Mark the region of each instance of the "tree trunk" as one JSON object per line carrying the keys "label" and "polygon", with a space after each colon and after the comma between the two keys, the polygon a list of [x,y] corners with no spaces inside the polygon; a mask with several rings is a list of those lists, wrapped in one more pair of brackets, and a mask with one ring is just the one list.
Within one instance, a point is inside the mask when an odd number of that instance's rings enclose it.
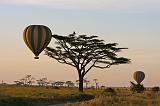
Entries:
{"label": "tree trunk", "polygon": [[83,92],[83,75],[79,74],[79,92]]}

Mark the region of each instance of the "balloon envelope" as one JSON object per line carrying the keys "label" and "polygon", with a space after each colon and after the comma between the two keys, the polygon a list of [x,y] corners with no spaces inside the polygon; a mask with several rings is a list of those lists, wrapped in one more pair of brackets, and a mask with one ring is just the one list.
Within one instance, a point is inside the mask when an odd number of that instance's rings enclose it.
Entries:
{"label": "balloon envelope", "polygon": [[145,76],[144,72],[140,71],[136,71],[135,73],[134,71],[133,77],[135,81],[139,84],[144,80]]}
{"label": "balloon envelope", "polygon": [[46,48],[49,43],[50,43],[52,34],[50,29],[48,27],[41,25],[31,25],[27,27],[26,27],[23,33],[23,39],[28,48],[34,53],[35,57],[35,59],[39,59],[39,57],[38,57],[41,52]]}

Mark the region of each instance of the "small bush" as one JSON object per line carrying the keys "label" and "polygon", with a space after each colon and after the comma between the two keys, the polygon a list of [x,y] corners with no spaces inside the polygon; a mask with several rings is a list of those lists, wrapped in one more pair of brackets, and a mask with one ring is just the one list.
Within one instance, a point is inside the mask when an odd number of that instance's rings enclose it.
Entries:
{"label": "small bush", "polygon": [[106,94],[109,95],[107,94],[114,96],[112,95],[116,95],[116,91],[112,88],[106,88],[102,93],[106,95]]}
{"label": "small bush", "polygon": [[141,84],[136,84],[132,82],[131,83],[131,90],[135,92],[140,93],[144,91],[145,89],[143,85]]}
{"label": "small bush", "polygon": [[106,92],[115,93],[115,90],[112,88],[108,88],[103,91]]}
{"label": "small bush", "polygon": [[55,89],[61,89],[59,87],[55,86],[51,88]]}
{"label": "small bush", "polygon": [[94,99],[94,96],[89,94],[81,93],[80,93],[77,98],[77,100],[81,101]]}
{"label": "small bush", "polygon": [[157,92],[159,91],[159,87],[154,87],[153,86],[152,91]]}

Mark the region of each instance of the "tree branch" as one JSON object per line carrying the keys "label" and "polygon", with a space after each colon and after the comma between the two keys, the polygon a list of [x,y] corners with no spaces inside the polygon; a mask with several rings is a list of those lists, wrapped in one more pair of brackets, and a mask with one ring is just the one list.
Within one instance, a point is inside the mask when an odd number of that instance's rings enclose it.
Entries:
{"label": "tree branch", "polygon": [[[75,61],[75,59],[73,59],[69,51],[69,49],[68,46],[66,45],[66,42],[63,43],[59,41],[58,39],[56,39],[63,48],[69,54],[70,58],[69,58],[74,64],[77,65],[77,62]],[[65,44],[65,48],[63,44]],[[67,48],[67,49],[66,48]],[[68,50],[67,49],[68,49]]]}
{"label": "tree branch", "polygon": [[94,66],[97,61],[97,60],[93,63],[94,64],[90,66],[86,71],[85,73],[84,71],[84,75],[86,75],[93,66],[94,68]]}

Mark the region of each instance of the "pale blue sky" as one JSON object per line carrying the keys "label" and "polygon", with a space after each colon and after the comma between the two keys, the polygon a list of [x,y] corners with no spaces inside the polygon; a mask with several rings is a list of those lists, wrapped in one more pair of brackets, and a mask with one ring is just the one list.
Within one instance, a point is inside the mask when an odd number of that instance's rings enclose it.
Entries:
{"label": "pale blue sky", "polygon": [[160,45],[159,41],[160,37],[160,1],[156,0],[106,0],[86,0],[88,1],[82,0],[24,0],[26,1],[18,0],[1,0],[0,3],[0,47],[1,53],[0,58],[0,79],[11,83],[14,80],[18,79],[22,77],[26,74],[31,74],[37,78],[43,77],[45,76],[52,80],[76,80],[78,76],[76,70],[75,72],[73,68],[66,65],[62,65],[54,61],[43,55],[45,53],[41,53],[40,60],[36,61],[33,58],[33,54],[29,50],[24,44],[22,38],[22,33],[25,27],[31,24],[43,24],[47,26],[51,29],[54,34],[59,34],[66,35],[74,31],[79,34],[98,35],[102,39],[103,39],[107,42],[115,42],[119,43],[120,47],[128,47],[129,49],[121,53],[121,55],[132,59],[132,64],[119,66],[115,66],[109,69],[103,70],[93,69],[87,74],[88,79],[98,78],[100,82],[106,85],[111,86],[129,86],[129,81],[134,79],[132,77],[133,72],[137,70],[143,70],[146,74],[146,78],[143,83],[147,86],[159,85],[160,65]]}

